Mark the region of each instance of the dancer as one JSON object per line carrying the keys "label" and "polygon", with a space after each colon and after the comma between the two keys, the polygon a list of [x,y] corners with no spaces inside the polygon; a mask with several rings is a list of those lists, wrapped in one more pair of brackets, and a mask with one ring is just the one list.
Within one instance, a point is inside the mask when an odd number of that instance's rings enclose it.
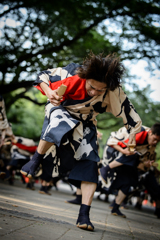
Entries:
{"label": "dancer", "polygon": [[[128,137],[129,135],[124,127],[115,132],[112,132],[107,142],[104,152],[102,164],[104,166],[100,169],[100,173],[103,185],[108,188],[108,194],[118,189],[118,194],[113,205],[112,214],[118,216],[125,217],[124,213],[121,213],[119,209],[120,205],[124,200],[128,194],[131,186],[136,187],[138,184],[138,177],[143,170],[143,173],[149,171],[156,159],[156,154],[155,149],[157,144],[160,140],[160,123],[156,123],[150,128],[143,126],[142,125],[141,132],[136,134],[136,142],[135,151],[131,153],[127,150],[126,144],[129,140]],[[158,214],[160,213],[159,206],[160,193],[160,189],[156,183],[155,185],[156,180],[152,180],[154,183],[153,189],[157,189],[154,197],[157,201]],[[152,188],[150,183],[150,189]],[[152,179],[154,178],[152,174]]]}
{"label": "dancer", "polygon": [[[33,174],[43,159],[45,162],[45,157],[50,154],[54,163],[53,169],[49,169],[52,175],[70,171],[69,179],[72,184],[81,189],[82,193],[82,202],[77,222],[77,227],[93,231],[94,227],[89,218],[89,214],[92,200],[97,185],[98,179],[97,163],[99,159],[97,141],[96,117],[99,113],[108,112],[112,113],[116,117],[121,117],[125,126],[130,134],[130,139],[129,143],[133,143],[135,134],[140,131],[141,125],[141,120],[131,103],[122,89],[120,82],[125,69],[120,60],[115,54],[111,54],[103,58],[103,54],[95,55],[92,52],[84,61],[82,65],[72,63],[63,68],[59,68],[49,69],[40,73],[37,80],[33,85],[49,98],[46,107],[45,118],[40,141],[36,152],[31,161],[23,166],[21,172],[29,177],[35,176]],[[58,88],[63,84],[67,86],[66,91],[62,97],[58,96]]]}
{"label": "dancer", "polygon": [[[35,152],[37,148],[37,145],[33,139],[26,138],[21,136],[14,136],[12,139],[12,146],[10,150],[10,154],[11,160],[7,165],[6,170],[6,175],[7,179],[5,180],[9,179],[13,184],[12,174],[13,170],[20,170],[22,166],[28,162],[31,158]],[[26,187],[28,189],[34,190],[34,183],[33,179],[30,179]],[[21,176],[22,178],[23,180],[23,176]]]}
{"label": "dancer", "polygon": [[[8,121],[6,113],[5,104],[3,97],[0,94],[0,148],[2,151],[2,147],[8,139],[12,139],[14,136],[12,130],[11,125]],[[4,172],[5,166],[2,166],[5,164],[0,164],[0,178],[4,179],[6,175],[6,174],[5,170]],[[3,160],[2,161],[3,163]]]}
{"label": "dancer", "polygon": [[6,113],[5,104],[3,97],[0,94],[0,147],[4,144],[5,140],[5,138],[9,137],[10,138],[14,138],[14,135],[12,131],[11,125],[8,121]]}

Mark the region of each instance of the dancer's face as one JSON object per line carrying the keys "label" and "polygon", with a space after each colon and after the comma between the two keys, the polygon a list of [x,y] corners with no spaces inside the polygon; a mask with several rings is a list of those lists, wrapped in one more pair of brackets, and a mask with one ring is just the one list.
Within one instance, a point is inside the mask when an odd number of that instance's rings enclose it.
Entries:
{"label": "dancer's face", "polygon": [[98,96],[102,94],[106,91],[107,87],[106,83],[95,81],[97,80],[91,79],[87,79],[86,82],[86,90],[89,96],[91,97]]}
{"label": "dancer's face", "polygon": [[153,134],[151,130],[149,130],[148,135],[148,144],[152,146],[156,146],[158,143],[159,141],[160,143],[160,136],[159,136],[155,134]]}

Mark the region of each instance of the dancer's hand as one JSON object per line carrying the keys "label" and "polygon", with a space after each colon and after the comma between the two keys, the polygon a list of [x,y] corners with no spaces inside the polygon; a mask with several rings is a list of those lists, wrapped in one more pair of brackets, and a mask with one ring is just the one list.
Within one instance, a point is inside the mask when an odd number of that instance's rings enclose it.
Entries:
{"label": "dancer's hand", "polygon": [[46,83],[42,82],[39,84],[42,90],[43,90],[45,94],[48,98],[51,104],[53,104],[55,106],[59,106],[61,102],[62,98],[63,100],[63,95],[61,95],[65,93],[64,92],[60,95],[62,96],[58,96],[61,94],[58,94],[58,91],[63,84],[58,88],[56,90],[52,90]]}
{"label": "dancer's hand", "polygon": [[131,151],[127,148],[126,148],[121,151],[124,155],[128,156],[133,155],[136,153],[133,151]]}
{"label": "dancer's hand", "polygon": [[135,134],[133,134],[133,133],[129,135],[129,141],[127,145],[127,147],[129,151],[134,152],[135,150],[136,145]]}
{"label": "dancer's hand", "polygon": [[63,96],[59,96],[57,91],[58,91],[59,88],[55,90],[52,90],[49,88],[46,94],[46,95],[48,98],[51,104],[53,104],[55,106],[59,106],[61,102],[61,101],[63,98]]}
{"label": "dancer's hand", "polygon": [[154,162],[156,161],[152,160],[148,160],[144,162],[144,166],[148,168],[149,168],[154,165]]}

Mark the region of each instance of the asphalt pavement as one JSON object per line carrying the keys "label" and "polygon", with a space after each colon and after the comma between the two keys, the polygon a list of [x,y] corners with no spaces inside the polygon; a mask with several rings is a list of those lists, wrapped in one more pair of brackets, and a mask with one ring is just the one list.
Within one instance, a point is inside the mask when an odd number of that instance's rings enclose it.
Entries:
{"label": "asphalt pavement", "polygon": [[135,209],[134,206],[128,206],[128,209],[121,210],[128,218],[123,218],[111,215],[111,211],[109,208],[110,203],[103,202],[103,195],[102,200],[98,200],[95,193],[90,213],[90,218],[95,228],[94,232],[87,231],[77,228],[75,224],[76,222],[79,210],[79,205],[65,203],[66,200],[74,199],[73,192],[67,184],[59,183],[59,191],[52,187],[51,196],[39,193],[40,184],[35,184],[36,189],[34,191],[26,189],[25,185],[20,182],[20,180],[16,180],[13,186],[1,180],[0,181],[0,240],[24,240],[28,239],[35,240],[77,240],[81,239],[92,240],[131,240],[129,239],[155,240],[160,239],[160,220],[155,217],[153,207],[144,208],[140,211]]}

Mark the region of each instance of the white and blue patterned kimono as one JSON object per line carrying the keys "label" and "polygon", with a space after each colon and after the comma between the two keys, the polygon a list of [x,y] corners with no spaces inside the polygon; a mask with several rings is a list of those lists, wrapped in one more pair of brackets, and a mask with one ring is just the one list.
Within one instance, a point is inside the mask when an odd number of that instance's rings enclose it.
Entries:
{"label": "white and blue patterned kimono", "polygon": [[[113,91],[106,90],[106,92],[99,96],[89,97],[82,100],[75,100],[69,99],[62,102],[60,106],[56,107],[49,102],[46,104],[45,113],[45,118],[42,131],[41,138],[46,141],[56,143],[47,152],[44,158],[50,159],[50,161],[54,166],[54,168],[50,167],[50,174],[52,168],[52,176],[56,176],[58,173],[58,169],[63,172],[70,170],[80,161],[79,165],[83,165],[84,161],[88,161],[97,163],[100,159],[99,158],[97,144],[97,140],[96,117],[99,113],[108,112],[112,113],[117,118],[121,117],[125,126],[129,133],[139,132],[141,128],[141,120],[133,106],[123,91],[121,87],[120,87]],[[62,80],[75,75],[75,71],[78,66],[77,64],[72,63],[67,66],[68,67],[49,69],[40,73],[37,80],[35,81],[34,86],[36,86],[43,81],[47,84]],[[50,158],[47,156],[53,156]]]}

